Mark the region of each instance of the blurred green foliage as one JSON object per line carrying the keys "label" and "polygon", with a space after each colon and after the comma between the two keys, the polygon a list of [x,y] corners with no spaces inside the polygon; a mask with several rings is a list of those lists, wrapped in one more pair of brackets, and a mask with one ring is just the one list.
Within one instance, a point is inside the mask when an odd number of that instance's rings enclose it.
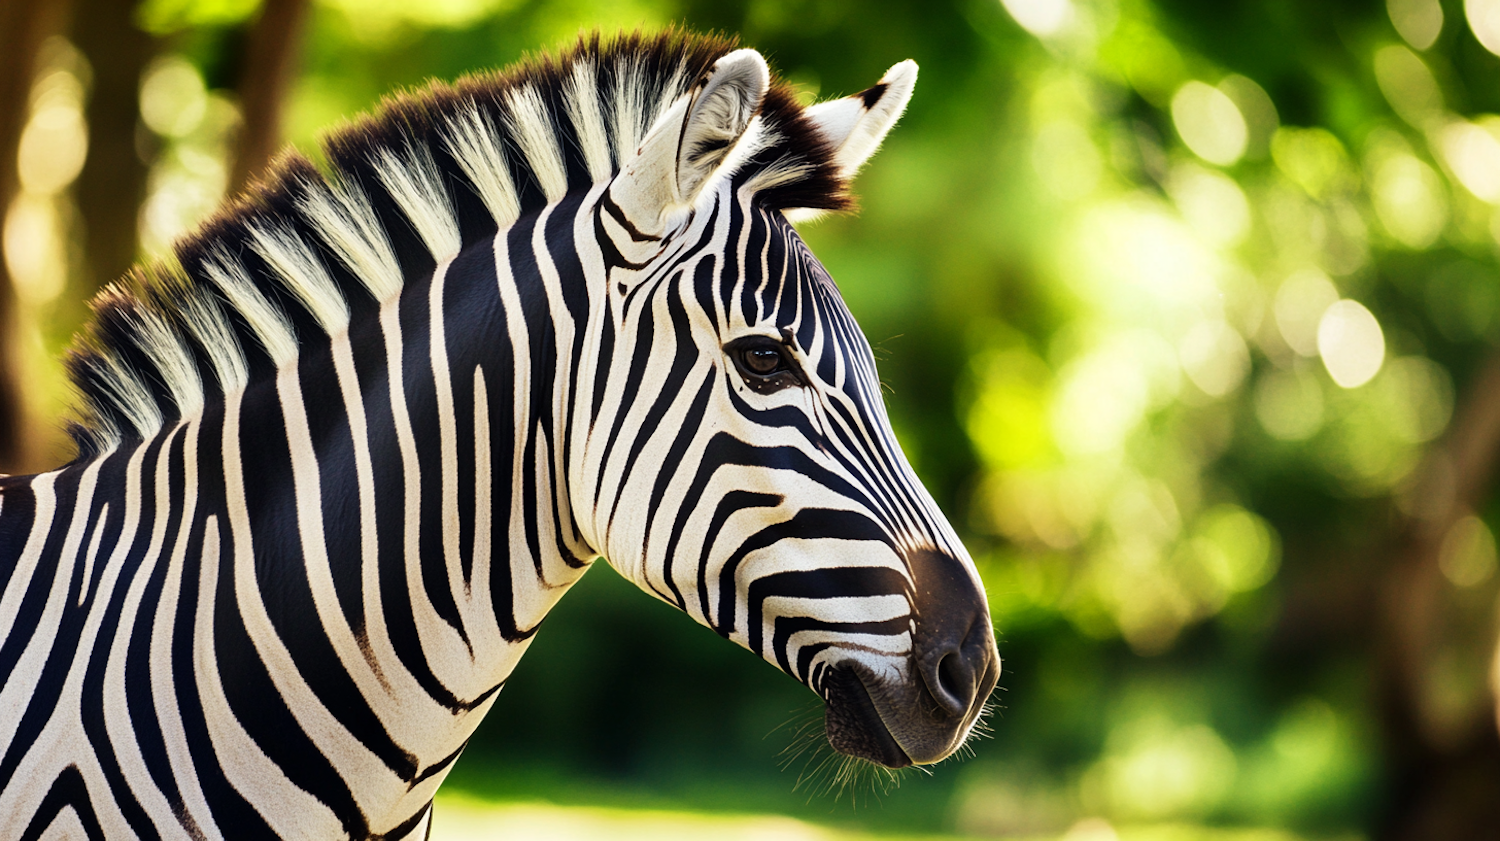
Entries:
{"label": "blurred green foliage", "polygon": [[[735,33],[813,100],[860,91],[898,59],[916,58],[922,77],[909,113],[856,183],[862,210],[805,229],[876,349],[894,423],[918,471],[964,534],[984,574],[1007,666],[989,739],[969,759],[856,798],[792,790],[800,769],[779,770],[777,756],[816,701],[801,688],[603,570],[587,577],[553,614],[449,783],[478,794],[582,803],[776,811],[891,830],[1113,837],[1111,826],[1265,827],[1324,837],[1372,832],[1386,816],[1382,793],[1397,778],[1378,704],[1380,582],[1397,564],[1403,523],[1439,522],[1440,599],[1449,607],[1412,691],[1429,738],[1461,743],[1475,719],[1494,728],[1486,672],[1494,644],[1495,505],[1456,497],[1450,473],[1488,479],[1490,466],[1442,461],[1439,450],[1499,334],[1500,6],[1495,0],[1354,2],[1139,0],[753,0],[441,0],[322,0],[315,7],[287,117],[291,140],[311,151],[319,131],[399,88],[504,64],[593,28],[684,26]],[[138,20],[170,45],[143,87],[143,116],[161,144],[142,224],[147,247],[158,247],[218,201],[234,114],[232,69],[256,0],[149,0]]]}

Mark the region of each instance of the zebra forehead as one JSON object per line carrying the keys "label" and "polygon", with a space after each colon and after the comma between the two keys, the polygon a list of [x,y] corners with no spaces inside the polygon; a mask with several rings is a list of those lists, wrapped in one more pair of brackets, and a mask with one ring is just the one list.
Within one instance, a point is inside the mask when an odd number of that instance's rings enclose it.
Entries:
{"label": "zebra forehead", "polygon": [[[349,295],[388,300],[437,261],[514,223],[521,215],[612,178],[661,114],[737,44],[731,39],[671,29],[658,34],[588,35],[560,53],[534,55],[505,70],[478,74],[389,97],[375,112],[331,133],[324,141],[326,172],[296,152],[285,153],[265,175],[159,260],[95,302],[96,317],[76,342],[69,369],[80,396],[71,430],[83,459],[117,447],[126,438],[146,438],[239,387],[266,370],[249,356],[261,352],[279,367],[303,345],[346,326]],[[735,182],[763,208],[839,210],[850,204],[834,151],[785,83],[774,78],[759,112],[769,140],[739,168]]]}

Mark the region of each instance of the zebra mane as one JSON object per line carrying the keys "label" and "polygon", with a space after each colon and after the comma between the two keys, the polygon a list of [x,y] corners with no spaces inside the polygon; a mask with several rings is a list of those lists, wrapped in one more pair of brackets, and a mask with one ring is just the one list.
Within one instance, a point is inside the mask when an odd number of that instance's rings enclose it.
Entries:
{"label": "zebra mane", "polygon": [[[122,281],[105,287],[92,303],[94,317],[69,350],[66,367],[80,395],[69,430],[84,460],[136,439],[143,440],[295,360],[304,343],[346,331],[352,318],[399,294],[405,278],[419,276],[465,247],[513,224],[520,216],[612,177],[660,115],[736,44],[730,39],[671,30],[658,35],[586,36],[559,56],[538,55],[503,71],[473,75],[387,98],[376,111],[332,132],[323,142],[327,173],[293,150],[283,154],[262,179],[175,246],[171,256],[130,271]],[[850,203],[830,146],[805,116],[787,84],[775,79],[762,105],[763,143],[738,170],[760,203],[772,208],[844,209]]]}

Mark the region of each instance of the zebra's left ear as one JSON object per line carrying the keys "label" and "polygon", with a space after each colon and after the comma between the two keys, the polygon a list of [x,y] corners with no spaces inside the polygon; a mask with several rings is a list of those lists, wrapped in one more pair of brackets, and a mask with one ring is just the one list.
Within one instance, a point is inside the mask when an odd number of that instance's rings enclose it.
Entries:
{"label": "zebra's left ear", "polygon": [[890,68],[877,84],[855,95],[810,106],[804,112],[835,149],[835,160],[841,178],[850,179],[875,152],[886,135],[902,115],[913,91],[918,69],[914,61],[906,60]]}
{"label": "zebra's left ear", "polygon": [[634,156],[625,163],[609,189],[608,196],[638,234],[656,239],[681,219],[695,202],[719,178],[731,171],[743,155],[737,155],[751,129],[771,82],[768,67],[760,54],[750,49],[740,49],[720,57],[690,93],[674,103],[657,121]]}

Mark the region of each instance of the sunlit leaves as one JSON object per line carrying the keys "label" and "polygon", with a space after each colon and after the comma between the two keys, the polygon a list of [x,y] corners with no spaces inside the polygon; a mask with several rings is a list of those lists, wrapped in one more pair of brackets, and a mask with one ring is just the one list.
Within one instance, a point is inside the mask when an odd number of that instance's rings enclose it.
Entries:
{"label": "sunlit leaves", "polygon": [[254,15],[262,4],[262,0],[147,0],[138,6],[135,17],[141,28],[154,34],[163,35],[201,26],[223,26],[243,23]]}

